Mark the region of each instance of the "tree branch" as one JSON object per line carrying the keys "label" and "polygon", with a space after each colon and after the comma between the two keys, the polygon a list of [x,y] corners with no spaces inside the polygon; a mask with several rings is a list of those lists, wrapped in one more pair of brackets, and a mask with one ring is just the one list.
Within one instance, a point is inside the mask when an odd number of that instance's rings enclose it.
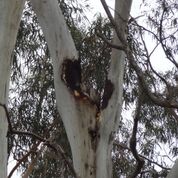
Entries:
{"label": "tree branch", "polygon": [[39,143],[35,145],[29,150],[27,154],[23,156],[13,168],[9,174],[7,178],[11,178],[11,177],[16,169],[20,166],[21,163],[27,159],[29,155],[35,152],[36,152],[37,147],[39,146],[40,142]]}
{"label": "tree branch", "polygon": [[141,88],[140,88],[137,104],[135,113],[134,122],[132,133],[132,135],[130,141],[130,149],[133,155],[137,162],[137,163],[136,167],[134,171],[130,177],[131,178],[136,178],[139,173],[140,173],[142,168],[143,168],[144,162],[144,161],[139,155],[136,148],[137,142],[136,136],[138,128],[138,124],[140,116],[141,107],[142,101],[141,102],[142,98],[142,93]]}
{"label": "tree branch", "polygon": [[41,136],[38,135],[30,132],[23,131],[19,131],[13,130],[10,120],[9,113],[7,108],[5,104],[0,103],[0,106],[4,108],[6,115],[8,123],[9,129],[8,133],[11,134],[23,135],[32,137],[42,142],[44,142],[44,144],[53,149],[56,153],[61,155],[64,160],[69,167],[69,168],[74,176],[74,177],[79,178],[80,178],[75,171],[73,166],[71,162],[68,160],[67,156],[66,156],[64,151],[60,145],[53,142],[49,141],[49,139],[46,139]]}
{"label": "tree branch", "polygon": [[[165,170],[169,170],[172,168],[165,167],[158,163],[152,160],[151,160],[148,158],[140,154],[139,155],[139,156],[148,161],[151,163],[155,164],[156,165]],[[126,146],[128,145],[125,145],[121,143],[120,143],[116,140],[115,139],[114,143],[116,146],[122,149],[124,149],[130,151],[132,150],[128,147]]]}
{"label": "tree branch", "polygon": [[[138,79],[139,79],[142,86],[142,87],[152,101],[154,103],[159,106],[163,107],[172,108],[177,108],[178,110],[178,104],[176,102],[172,101],[168,101],[168,100],[157,96],[153,93],[151,91],[144,77],[145,77],[145,75],[143,71],[141,69],[137,64],[132,53],[132,51],[129,47],[125,38],[123,38],[122,31],[121,32],[113,17],[105,1],[106,0],[101,0],[101,2],[111,23],[113,26],[119,39],[120,40],[124,47],[123,49],[131,66],[135,71],[137,73]],[[117,50],[117,47],[116,48]]]}
{"label": "tree branch", "polygon": [[125,47],[124,46],[120,46],[112,43],[103,36],[97,32],[96,31],[96,35],[99,37],[107,44],[112,48],[120,50],[123,50],[123,52]]}
{"label": "tree branch", "polygon": [[43,145],[37,153],[35,158],[32,158],[32,160],[30,164],[25,172],[25,174],[24,172],[22,178],[28,178],[34,168],[35,164],[37,161],[37,159],[42,151],[43,151],[44,147]]}
{"label": "tree branch", "polygon": [[125,51],[127,55],[127,57],[129,61],[131,66],[135,71],[137,74],[139,80],[143,89],[147,94],[154,104],[155,104],[162,107],[173,108],[177,108],[178,110],[178,104],[174,101],[169,101],[166,99],[159,97],[158,97],[153,93],[151,91],[149,88],[149,87],[144,77],[145,77],[145,75],[143,71],[141,69],[136,63],[134,59],[134,57],[131,50],[128,47],[126,51]]}
{"label": "tree branch", "polygon": [[[125,39],[121,32],[121,28],[120,30],[119,26],[114,19],[109,9],[105,0],[100,0],[103,6],[103,8],[104,8],[107,15],[113,27],[114,28],[118,38],[121,42],[123,45],[125,49],[127,45],[127,44]],[[126,24],[127,22],[127,20],[124,21],[124,20],[120,15],[120,19],[125,22]]]}

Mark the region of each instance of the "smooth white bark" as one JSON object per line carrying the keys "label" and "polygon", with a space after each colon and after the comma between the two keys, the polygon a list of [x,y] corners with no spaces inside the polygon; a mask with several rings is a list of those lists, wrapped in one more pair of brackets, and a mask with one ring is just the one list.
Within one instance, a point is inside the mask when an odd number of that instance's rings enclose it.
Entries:
{"label": "smooth white bark", "polygon": [[[112,49],[111,61],[111,65],[108,78],[111,80],[114,85],[114,92],[111,98],[108,106],[104,111],[103,115],[103,119],[101,123],[100,133],[101,137],[98,148],[97,153],[98,157],[97,162],[98,172],[97,177],[111,177],[112,172],[111,153],[112,146],[113,142],[113,137],[116,130],[117,128],[118,130],[118,125],[120,120],[122,105],[123,82],[124,64],[125,58],[125,54],[121,50]],[[115,3],[115,20],[117,24],[118,24],[120,28],[120,32],[123,37],[125,36],[125,31],[131,7],[132,1],[133,0],[116,0]],[[123,45],[117,37],[116,33],[114,33],[114,36],[113,43],[117,45]]]}
{"label": "smooth white bark", "polygon": [[[53,61],[56,96],[58,108],[60,114],[63,120],[68,137],[71,147],[73,159],[74,167],[78,175],[82,178],[110,178],[112,170],[111,161],[112,136],[113,132],[117,126],[119,120],[122,103],[122,91],[124,63],[124,55],[121,51],[113,50],[111,70],[109,76],[115,86],[115,90],[108,107],[101,116],[100,123],[97,122],[96,117],[96,106],[91,105],[88,101],[76,100],[68,89],[61,80],[61,65],[64,59],[77,59],[78,57],[73,40],[66,26],[64,18],[58,6],[57,0],[31,0],[32,6],[36,13],[40,24],[44,33]],[[117,12],[126,20],[127,20],[131,4],[131,0],[121,0],[116,2]],[[126,24],[117,17],[117,22],[124,30]],[[96,125],[99,137],[95,138],[91,136],[91,132],[96,130]],[[118,117],[116,117],[116,113],[119,109]],[[113,41],[118,44],[118,40]]]}
{"label": "smooth white bark", "polygon": [[[87,156],[88,150],[83,149],[84,138],[82,137],[84,136],[88,137],[88,129],[82,129],[80,125],[85,125],[85,127],[88,125],[89,119],[86,118],[85,121],[88,123],[82,122],[82,116],[81,111],[84,112],[83,109],[78,108],[78,104],[76,104],[75,100],[67,88],[61,80],[61,75],[62,63],[65,58],[72,59],[77,59],[78,55],[72,38],[65,23],[65,21],[60,9],[59,10],[58,4],[56,0],[41,0],[37,1],[35,0],[31,0],[32,6],[34,10],[37,15],[38,19],[44,33],[50,52],[50,54],[53,60],[54,74],[55,86],[57,103],[59,112],[63,120],[68,137],[70,143],[73,156],[74,167],[77,173],[82,177],[87,177],[83,167],[84,161],[89,158],[85,157],[93,158],[93,156]],[[85,114],[90,113],[94,113],[86,109]],[[86,140],[86,146],[88,144]],[[87,114],[89,115],[85,117],[87,117],[91,114]]]}
{"label": "smooth white bark", "polygon": [[95,154],[92,148],[90,138],[88,132],[88,128],[91,127],[91,128],[95,126],[95,120],[92,118],[95,118],[96,108],[94,107],[88,107],[89,104],[77,103],[76,102],[73,96],[68,89],[61,80],[61,73],[62,63],[65,58],[72,59],[78,59],[78,55],[74,45],[73,40],[66,26],[63,16],[56,0],[41,0],[37,1],[35,0],[31,0],[32,6],[36,13],[45,36],[50,52],[53,62],[54,71],[55,85],[57,103],[59,112],[63,120],[68,137],[71,147],[73,158],[74,167],[78,175],[83,178],[93,177],[95,174]]}
{"label": "smooth white bark", "polygon": [[[23,8],[24,4],[24,0],[0,0],[0,78],[0,103],[3,104],[7,104],[8,96],[9,85],[10,75],[10,71],[11,57],[12,53],[15,43],[16,37]],[[6,116],[3,108],[1,106],[0,109],[0,177],[5,178],[7,175],[7,131],[8,125]]]}

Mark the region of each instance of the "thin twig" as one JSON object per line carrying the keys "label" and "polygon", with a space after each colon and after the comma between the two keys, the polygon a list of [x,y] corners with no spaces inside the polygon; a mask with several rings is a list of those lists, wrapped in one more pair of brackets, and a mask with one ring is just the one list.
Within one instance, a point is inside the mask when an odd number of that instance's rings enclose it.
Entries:
{"label": "thin twig", "polygon": [[142,31],[141,33],[141,28],[139,28],[139,30],[141,38],[144,48],[144,49],[146,53],[146,55],[148,62],[149,65],[154,74],[162,80],[165,84],[167,88],[168,90],[170,86],[164,77],[163,77],[155,70],[154,69],[151,63],[150,59],[150,55],[147,48],[146,44],[143,38]]}

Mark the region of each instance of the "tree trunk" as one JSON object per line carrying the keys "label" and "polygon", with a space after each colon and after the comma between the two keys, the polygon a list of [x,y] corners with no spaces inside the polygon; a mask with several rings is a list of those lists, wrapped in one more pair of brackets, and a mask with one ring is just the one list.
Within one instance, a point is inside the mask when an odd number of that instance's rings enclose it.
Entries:
{"label": "tree trunk", "polygon": [[[111,178],[112,174],[111,151],[113,138],[115,129],[117,128],[120,116],[122,104],[122,88],[123,82],[124,60],[125,56],[122,51],[117,50],[113,50],[111,66],[109,77],[114,86],[114,91],[110,100],[108,107],[99,113],[95,104],[92,103],[89,98],[78,96],[73,96],[76,94],[67,87],[61,78],[63,71],[63,64],[66,59],[71,61],[79,59],[76,51],[74,43],[65,23],[64,18],[58,6],[57,0],[31,0],[34,9],[37,15],[40,24],[44,33],[53,61],[55,86],[58,109],[63,121],[71,147],[74,167],[77,174],[82,178]],[[115,14],[116,20],[121,29],[121,34],[124,36],[127,21],[130,10],[131,0],[116,0],[116,9],[117,13]],[[119,40],[117,39],[115,34],[114,41],[116,44],[120,44]]]}
{"label": "tree trunk", "polygon": [[[1,76],[0,83],[0,103],[3,104],[7,104],[8,99],[8,95],[10,76],[10,66],[12,57],[12,52],[15,44],[16,38],[17,33],[22,12],[24,5],[24,0],[0,0],[0,78]],[[4,178],[7,177],[7,133],[8,125],[6,115],[3,107],[0,107],[0,166],[0,177]]]}
{"label": "tree trunk", "polygon": [[[109,73],[108,77],[112,82],[114,85],[114,91],[107,108],[103,111],[103,117],[100,128],[100,133],[101,137],[99,141],[97,153],[97,169],[98,169],[96,178],[103,178],[101,177],[108,178],[106,177],[111,178],[112,176],[112,172],[111,151],[113,143],[113,138],[118,127],[120,120],[122,105],[123,83],[124,64],[125,60],[125,55],[123,51],[115,49],[112,49],[111,62],[110,70]],[[116,0],[115,3],[115,22],[118,24],[121,36],[126,39],[126,35],[125,33],[132,2],[132,0]],[[118,38],[116,33],[115,31],[113,40],[113,44],[119,45],[123,45]]]}

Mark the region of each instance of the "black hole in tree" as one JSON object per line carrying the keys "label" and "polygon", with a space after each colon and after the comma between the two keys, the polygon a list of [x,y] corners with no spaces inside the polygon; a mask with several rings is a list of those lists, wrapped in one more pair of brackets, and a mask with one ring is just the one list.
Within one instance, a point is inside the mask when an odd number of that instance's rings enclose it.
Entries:
{"label": "black hole in tree", "polygon": [[81,67],[80,62],[79,60],[75,60],[65,59],[62,67],[62,80],[64,81],[68,88],[69,88],[73,91],[80,91],[81,89],[80,90],[81,78]]}

